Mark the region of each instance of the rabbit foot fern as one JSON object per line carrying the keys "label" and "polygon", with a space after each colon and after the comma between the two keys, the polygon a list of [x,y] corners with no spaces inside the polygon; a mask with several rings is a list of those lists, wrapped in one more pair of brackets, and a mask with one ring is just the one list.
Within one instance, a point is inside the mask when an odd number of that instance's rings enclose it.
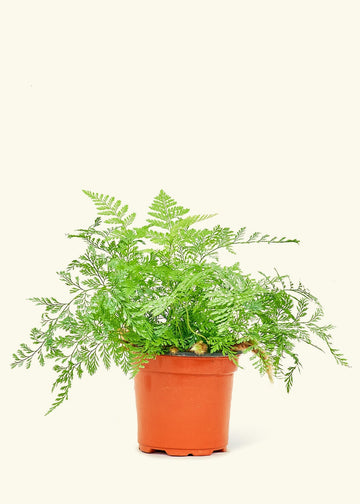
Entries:
{"label": "rabbit foot fern", "polygon": [[58,389],[58,394],[48,413],[67,400],[73,379],[82,377],[84,370],[93,376],[101,364],[108,370],[113,363],[132,377],[150,359],[160,355],[191,351],[196,355],[220,353],[237,363],[237,352],[251,352],[250,360],[260,373],[284,380],[288,392],[292,386],[294,373],[301,365],[296,349],[297,343],[305,343],[321,350],[314,340],[324,344],[339,365],[349,365],[342,354],[332,346],[331,325],[319,325],[324,312],[319,302],[300,282],[296,287],[287,275],[276,274],[272,276],[259,272],[260,280],[242,272],[238,262],[230,266],[220,266],[218,254],[222,249],[234,254],[237,246],[263,243],[273,244],[300,243],[296,240],[256,232],[247,235],[245,226],[236,231],[220,226],[198,228],[194,226],[211,218],[216,214],[193,215],[162,190],[150,205],[147,223],[140,227],[134,226],[135,213],[129,213],[128,205],[110,196],[84,190],[95,205],[98,215],[90,226],[68,235],[70,239],[81,239],[85,244],[84,252],[57,275],[69,290],[69,298],[63,302],[51,297],[35,297],[30,300],[43,308],[40,325],[30,331],[30,343],[22,343],[13,357],[12,367],[30,367],[35,359],[43,366],[46,360],[52,360],[57,377],[52,390]]}
{"label": "rabbit foot fern", "polygon": [[273,366],[271,358],[269,354],[250,340],[251,341],[243,341],[245,342],[235,344],[232,348],[232,350],[240,352],[246,351],[250,349],[255,355],[259,356],[263,364],[265,371],[269,378],[270,382],[274,382],[273,375]]}

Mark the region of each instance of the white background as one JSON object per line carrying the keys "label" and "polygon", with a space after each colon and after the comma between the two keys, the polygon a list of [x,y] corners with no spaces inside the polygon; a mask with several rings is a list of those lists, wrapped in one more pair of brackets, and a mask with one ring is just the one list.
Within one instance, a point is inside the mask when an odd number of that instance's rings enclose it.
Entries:
{"label": "white background", "polygon": [[[358,479],[359,446],[359,240],[358,236],[359,102],[359,3],[355,1],[157,1],[8,1],[2,2],[0,15],[1,79],[1,236],[1,301],[2,467],[1,501],[13,504],[27,503],[210,502],[276,503],[359,503]],[[245,368],[235,374],[228,452],[207,457],[177,458],[143,454],[137,450],[133,383],[117,368],[74,382],[69,401],[47,417],[42,416],[52,401],[50,390],[54,375],[52,367],[10,370],[11,355],[39,322],[41,310],[25,299],[34,296],[64,296],[66,291],[56,274],[83,251],[81,242],[67,240],[64,234],[93,223],[96,211],[81,189],[115,195],[137,212],[139,225],[144,222],[146,209],[161,187],[194,213],[219,213],[212,223],[301,239],[301,245],[244,246],[226,261],[239,260],[244,272],[271,271],[274,266],[305,284],[322,300],[328,322],[335,324],[334,343],[349,359],[352,369],[337,366],[331,357],[310,348],[298,349],[303,361],[303,373],[296,377],[293,392],[288,396],[282,383],[270,384],[242,357]]]}

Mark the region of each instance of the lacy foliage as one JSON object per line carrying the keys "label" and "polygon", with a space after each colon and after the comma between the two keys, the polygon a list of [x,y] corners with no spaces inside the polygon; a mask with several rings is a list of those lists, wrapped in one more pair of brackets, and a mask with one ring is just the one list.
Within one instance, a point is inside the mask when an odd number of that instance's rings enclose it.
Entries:
{"label": "lacy foliage", "polygon": [[67,399],[73,378],[86,372],[93,375],[101,363],[107,368],[114,364],[133,377],[147,360],[157,355],[202,349],[210,353],[220,352],[236,362],[237,352],[249,353],[253,364],[259,371],[284,380],[288,392],[292,386],[294,372],[302,366],[295,348],[299,341],[322,349],[315,343],[320,342],[329,350],[339,364],[348,365],[346,359],[332,345],[331,326],[319,324],[324,312],[319,302],[302,284],[295,286],[288,276],[260,274],[260,280],[242,272],[238,262],[229,267],[220,265],[217,253],[222,249],[234,254],[236,245],[260,243],[298,243],[298,240],[258,233],[247,234],[245,226],[236,231],[218,225],[199,229],[193,226],[215,215],[189,215],[189,210],[181,206],[163,191],[155,197],[149,209],[147,224],[141,227],[133,226],[136,213],[129,213],[128,206],[107,195],[84,191],[97,207],[98,216],[93,224],[67,236],[83,240],[86,247],[83,254],[57,274],[69,289],[69,299],[61,302],[52,297],[35,297],[30,300],[43,307],[40,327],[31,329],[29,344],[23,343],[13,356],[13,367],[24,365],[27,369],[36,358],[42,366],[47,358],[53,361],[57,377],[52,390],[57,389],[58,394],[48,413]]}

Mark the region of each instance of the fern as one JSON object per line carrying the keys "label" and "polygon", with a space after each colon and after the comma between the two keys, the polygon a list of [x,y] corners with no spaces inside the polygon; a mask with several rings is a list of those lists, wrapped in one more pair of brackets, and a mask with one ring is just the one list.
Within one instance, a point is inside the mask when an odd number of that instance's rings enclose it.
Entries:
{"label": "fern", "polygon": [[107,195],[96,193],[86,190],[82,191],[93,201],[98,211],[99,215],[106,216],[110,216],[105,221],[105,223],[112,224],[117,224],[126,227],[132,223],[134,219],[136,214],[132,213],[124,219],[124,217],[128,210],[128,205],[121,206],[121,201]]}
{"label": "fern", "polygon": [[67,237],[81,239],[85,244],[84,251],[57,274],[69,291],[68,299],[62,300],[48,296],[29,299],[43,309],[39,327],[30,330],[30,341],[22,343],[13,355],[11,366],[29,368],[35,360],[42,366],[50,360],[57,375],[52,388],[57,394],[47,415],[68,399],[73,380],[82,377],[84,372],[93,375],[102,367],[108,369],[114,364],[131,378],[153,357],[175,351],[185,352],[206,351],[210,354],[220,352],[236,363],[239,351],[246,354],[256,369],[262,374],[284,380],[287,391],[292,388],[295,371],[302,367],[295,347],[303,343],[321,351],[328,351],[338,364],[348,366],[346,358],[332,345],[332,325],[322,325],[323,310],[316,296],[300,283],[296,287],[288,275],[259,273],[259,279],[243,273],[238,262],[230,266],[221,266],[217,253],[224,251],[235,254],[237,245],[299,243],[296,239],[279,238],[258,232],[248,233],[244,226],[236,230],[216,225],[210,229],[194,227],[215,216],[209,213],[192,215],[161,189],[150,206],[146,225],[134,228],[135,213],[128,213],[128,207],[113,197],[89,191],[83,191],[95,204],[98,215],[89,227],[79,229]]}
{"label": "fern", "polygon": [[146,220],[150,224],[148,225],[162,228],[169,232],[172,231],[175,236],[179,229],[187,228],[194,224],[210,218],[217,214],[198,215],[190,216],[183,218],[181,217],[187,214],[189,210],[177,204],[175,200],[169,196],[162,190],[161,190],[158,196],[155,197],[150,207],[148,215],[155,218]]}
{"label": "fern", "polygon": [[155,197],[151,205],[149,210],[148,215],[154,217],[154,219],[147,219],[147,221],[151,226],[155,226],[170,231],[175,219],[188,213],[190,209],[186,209],[178,204],[175,200],[169,196],[162,190],[161,190],[159,194]]}

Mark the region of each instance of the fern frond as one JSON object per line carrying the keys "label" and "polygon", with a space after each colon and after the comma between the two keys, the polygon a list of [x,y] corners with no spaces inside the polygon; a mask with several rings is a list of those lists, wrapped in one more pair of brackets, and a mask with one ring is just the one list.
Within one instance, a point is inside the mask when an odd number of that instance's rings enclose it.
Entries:
{"label": "fern frond", "polygon": [[128,210],[128,205],[121,206],[121,201],[107,195],[91,192],[93,191],[83,190],[84,194],[85,194],[92,200],[96,207],[99,215],[106,216],[110,217],[103,222],[110,224],[116,224],[121,225],[125,227],[134,220],[136,214],[131,214],[130,219],[129,216],[126,222],[124,219],[124,217]]}
{"label": "fern frond", "polygon": [[154,217],[154,219],[147,219],[147,221],[150,225],[162,228],[169,232],[173,224],[174,219],[182,216],[188,213],[190,209],[187,209],[177,204],[175,200],[165,193],[162,189],[159,194],[155,198],[150,206],[150,210],[148,213],[149,216]]}
{"label": "fern frond", "polygon": [[60,389],[60,391],[55,400],[49,409],[45,414],[45,416],[49,415],[55,409],[59,406],[66,400],[68,400],[69,390],[71,387],[71,382],[66,383],[68,384],[63,385]]}
{"label": "fern frond", "polygon": [[60,311],[67,303],[63,303],[58,301],[53,297],[49,298],[45,297],[38,298],[40,297],[33,297],[28,299],[38,305],[42,305],[45,306],[45,310],[48,311],[52,313],[56,313]]}
{"label": "fern frond", "polygon": [[217,215],[218,214],[205,214],[203,215],[195,215],[186,217],[178,220],[173,224],[172,231],[177,231],[180,229],[185,229],[196,223],[209,219]]}

